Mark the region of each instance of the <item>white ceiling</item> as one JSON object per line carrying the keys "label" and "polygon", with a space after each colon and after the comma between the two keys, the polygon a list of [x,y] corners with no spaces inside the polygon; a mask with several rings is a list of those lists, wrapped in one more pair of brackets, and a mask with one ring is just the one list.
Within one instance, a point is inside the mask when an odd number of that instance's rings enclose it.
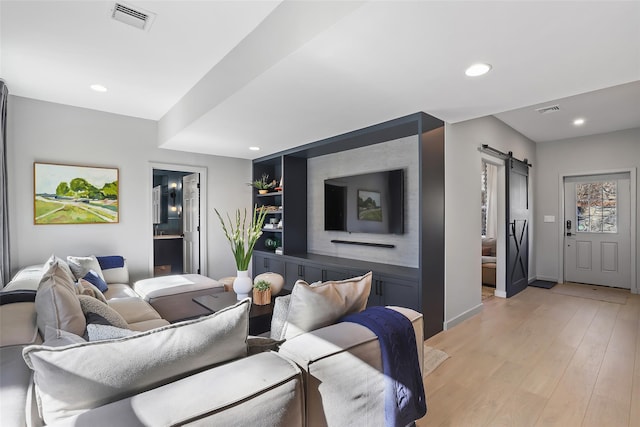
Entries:
{"label": "white ceiling", "polygon": [[[148,33],[109,19],[110,1],[1,1],[1,73],[12,94],[160,121],[158,145],[167,148],[243,158],[253,158],[420,111],[453,123],[491,114],[535,141],[547,141],[640,126],[640,1],[535,2],[435,2],[431,1],[309,2],[128,1],[124,3],[158,14]],[[493,65],[491,73],[475,79],[464,76],[464,68],[479,60]],[[541,116],[533,108],[560,103],[560,112]],[[108,93],[94,93],[87,87],[98,82],[108,87]],[[575,128],[570,122],[577,117],[585,117],[585,125]],[[249,151],[248,146],[261,146],[260,152]]]}

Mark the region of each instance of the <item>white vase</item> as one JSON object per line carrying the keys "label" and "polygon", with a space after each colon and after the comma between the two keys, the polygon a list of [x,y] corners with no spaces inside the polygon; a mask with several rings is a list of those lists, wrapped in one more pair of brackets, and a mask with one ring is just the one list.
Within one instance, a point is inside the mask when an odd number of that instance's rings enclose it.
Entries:
{"label": "white vase", "polygon": [[249,274],[247,270],[243,271],[237,271],[237,275],[233,283],[233,289],[237,296],[237,300],[241,300],[248,297],[253,287],[253,280],[249,276]]}

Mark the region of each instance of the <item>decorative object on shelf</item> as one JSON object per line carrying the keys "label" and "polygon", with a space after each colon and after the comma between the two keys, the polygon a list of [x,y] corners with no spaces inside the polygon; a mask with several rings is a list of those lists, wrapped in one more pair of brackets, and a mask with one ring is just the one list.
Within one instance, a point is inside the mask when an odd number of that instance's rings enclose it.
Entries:
{"label": "decorative object on shelf", "polygon": [[272,250],[275,250],[280,244],[279,240],[276,238],[268,237],[270,238],[265,239],[265,248]]}
{"label": "decorative object on shelf", "polygon": [[117,168],[96,167],[43,163],[34,162],[34,224],[74,224],[119,223],[119,172]]}
{"label": "decorative object on shelf", "polygon": [[278,295],[283,288],[285,283],[283,276],[277,273],[269,272],[259,274],[259,275],[255,277],[254,281],[256,285],[259,281],[264,281],[270,284],[271,293],[272,297]]}
{"label": "decorative object on shelf", "polygon": [[269,174],[263,173],[261,179],[253,181],[254,182],[247,184],[254,187],[258,190],[259,194],[264,194],[268,193],[270,189],[274,188],[276,185],[276,180],[269,181]]}
{"label": "decorative object on shelf", "polygon": [[283,187],[283,177],[282,175],[278,186],[276,188],[275,186],[275,191],[282,191]]}
{"label": "decorative object on shelf", "polygon": [[[246,298],[252,287],[252,281],[249,277],[247,272],[255,244],[258,239],[262,234],[262,230],[267,212],[256,207],[254,207],[252,219],[249,225],[246,226],[247,214],[246,208],[242,216],[240,209],[236,209],[235,223],[227,213],[228,227],[218,210],[214,209],[220,221],[224,233],[230,244],[233,255],[236,263],[237,275],[233,285],[234,290],[238,296],[238,300]],[[247,279],[249,283],[248,288],[246,284]]]}
{"label": "decorative object on shelf", "polygon": [[253,282],[249,275],[248,270],[238,270],[237,275],[233,283],[233,289],[237,296],[237,300],[241,300],[248,297],[251,290],[253,286]]}
{"label": "decorative object on shelf", "polygon": [[265,280],[258,280],[253,286],[253,303],[257,305],[267,305],[271,303],[271,296],[272,292],[270,283]]}

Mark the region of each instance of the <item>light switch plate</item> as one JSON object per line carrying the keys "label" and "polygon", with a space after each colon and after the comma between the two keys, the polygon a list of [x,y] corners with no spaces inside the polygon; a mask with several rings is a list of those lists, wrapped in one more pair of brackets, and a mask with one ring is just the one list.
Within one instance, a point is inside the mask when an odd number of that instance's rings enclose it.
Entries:
{"label": "light switch plate", "polygon": [[555,216],[551,215],[545,215],[544,218],[544,222],[547,223],[554,223],[555,221]]}

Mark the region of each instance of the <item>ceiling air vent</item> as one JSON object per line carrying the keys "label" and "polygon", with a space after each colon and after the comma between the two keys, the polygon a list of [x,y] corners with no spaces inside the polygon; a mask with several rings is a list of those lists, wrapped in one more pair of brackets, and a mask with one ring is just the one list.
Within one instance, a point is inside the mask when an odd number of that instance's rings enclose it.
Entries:
{"label": "ceiling air vent", "polygon": [[155,18],[155,14],[139,8],[135,8],[121,3],[114,3],[113,7],[111,10],[111,17],[115,20],[142,30],[148,31],[150,28],[152,23]]}
{"label": "ceiling air vent", "polygon": [[541,114],[546,114],[555,112],[560,111],[560,109],[559,105],[555,104],[557,105],[548,106],[539,108],[534,111],[536,111]]}

